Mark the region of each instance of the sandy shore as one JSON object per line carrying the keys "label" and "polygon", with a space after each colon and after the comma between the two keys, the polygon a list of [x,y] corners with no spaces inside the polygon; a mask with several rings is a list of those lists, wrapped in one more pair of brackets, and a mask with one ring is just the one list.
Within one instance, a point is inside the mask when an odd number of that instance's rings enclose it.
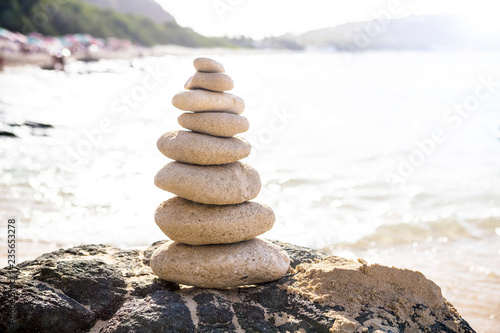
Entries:
{"label": "sandy shore", "polygon": [[[90,54],[82,53],[72,54],[67,61],[94,61],[104,59],[130,59],[144,57],[150,57],[170,55],[198,55],[203,54],[207,55],[214,54],[219,54],[234,53],[235,51],[250,52],[258,50],[246,49],[212,48],[192,48],[173,45],[167,45],[163,46],[157,46],[148,48],[140,47],[133,47],[121,50],[99,50]],[[16,66],[30,65],[42,67],[51,66],[52,60],[51,54],[43,53],[4,52],[2,55],[5,61],[5,66],[11,67]]]}
{"label": "sandy shore", "polygon": [[[138,48],[131,48],[124,50],[102,50],[97,52],[93,52],[89,54],[81,53],[71,55],[66,61],[69,62],[77,60],[90,61],[94,61],[102,59],[127,59],[145,56],[154,56],[159,52],[153,48],[148,49]],[[14,53],[4,53],[3,55],[5,62],[5,66],[11,67],[16,66],[30,65],[42,67],[47,67],[51,65],[52,61],[51,55],[44,53],[28,53],[16,52]]]}

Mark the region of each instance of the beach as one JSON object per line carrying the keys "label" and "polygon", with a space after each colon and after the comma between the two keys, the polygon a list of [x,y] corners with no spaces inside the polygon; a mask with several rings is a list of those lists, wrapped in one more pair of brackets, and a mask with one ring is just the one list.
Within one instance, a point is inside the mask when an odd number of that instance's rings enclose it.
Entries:
{"label": "beach", "polygon": [[[263,186],[257,201],[268,203],[276,213],[276,225],[264,237],[309,247],[349,258],[362,258],[368,262],[419,270],[439,285],[444,295],[477,332],[494,332],[500,325],[500,91],[500,65],[497,53],[413,52],[368,52],[345,54],[341,52],[293,52],[205,50],[171,47],[135,54],[101,54],[96,62],[69,61],[65,72],[40,70],[41,59],[33,57],[27,66],[7,66],[0,76],[0,128],[18,137],[0,137],[0,206],[2,226],[12,217],[18,222],[18,261],[29,260],[47,251],[83,244],[100,243],[125,248],[145,247],[165,237],[152,219],[156,207],[170,196],[153,185],[153,176],[168,160],[156,151],[156,139],[166,131],[179,128],[177,121],[178,112],[170,103],[172,96],[182,89],[186,76],[194,70],[191,63],[195,55],[208,55],[223,62],[236,84],[234,92],[245,100],[246,108],[243,114],[251,123],[250,131],[241,135],[252,143],[253,152],[246,160],[260,172]],[[47,128],[28,127],[27,122],[50,124]],[[6,245],[6,234],[1,234],[0,241]],[[6,250],[0,256],[5,263]]]}
{"label": "beach", "polygon": [[[72,63],[78,61],[84,61],[115,60],[119,59],[124,60],[128,60],[146,57],[158,57],[168,55],[180,55],[214,53],[230,53],[230,50],[222,48],[214,48],[208,49],[204,48],[196,49],[174,45],[164,45],[152,47],[144,47],[132,45],[126,48],[115,50],[103,48],[99,49],[90,53],[81,51],[64,58],[66,63]],[[38,52],[21,52],[17,51],[13,52],[7,51],[0,53],[4,59],[4,65],[7,67],[22,67],[26,66],[45,67],[50,66],[52,62],[52,55],[48,52],[44,51]]]}

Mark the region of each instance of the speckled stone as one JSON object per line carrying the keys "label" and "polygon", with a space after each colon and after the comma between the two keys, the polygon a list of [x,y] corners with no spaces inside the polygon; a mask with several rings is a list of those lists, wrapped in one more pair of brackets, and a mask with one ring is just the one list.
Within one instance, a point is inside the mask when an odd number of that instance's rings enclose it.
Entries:
{"label": "speckled stone", "polygon": [[235,114],[240,114],[244,111],[245,105],[243,99],[232,94],[224,92],[216,92],[197,89],[199,90],[190,90],[181,92],[175,95],[172,100],[172,104],[177,108],[186,111],[200,112],[207,111],[218,111],[227,112]]}
{"label": "speckled stone", "polygon": [[246,202],[234,205],[211,205],[201,204],[178,197],[174,197],[162,203],[155,212],[155,221],[159,228],[172,240],[191,245],[198,245],[232,243],[251,239],[271,229],[275,220],[275,215],[269,206],[253,202]]}
{"label": "speckled stone", "polygon": [[236,137],[226,138],[219,137],[187,131],[179,130],[164,133],[157,141],[157,146],[160,152],[172,159],[181,162],[200,165],[214,165],[225,164],[235,162],[248,156],[251,150],[251,145],[244,140]]}
{"label": "speckled stone", "polygon": [[225,71],[224,66],[220,63],[212,59],[204,57],[201,57],[194,59],[193,64],[196,70],[200,72],[219,73],[224,73]]}
{"label": "speckled stone", "polygon": [[178,117],[178,121],[181,126],[187,129],[197,132],[222,137],[231,137],[237,134],[245,132],[249,129],[249,123],[248,119],[242,116],[223,112],[201,112],[197,113],[183,113]]}
{"label": "speckled stone", "polygon": [[202,166],[176,162],[172,162],[164,166],[155,176],[154,182],[157,187],[186,199],[197,202],[207,204],[221,205],[236,204],[254,199],[259,193],[261,186],[260,176],[256,170],[250,166],[242,163],[238,161],[230,164]]}
{"label": "speckled stone", "polygon": [[230,90],[234,88],[234,83],[232,79],[227,75],[223,73],[212,73],[196,72],[193,76],[188,79],[184,86],[185,89],[204,89],[213,91],[222,92]]}
{"label": "speckled stone", "polygon": [[158,277],[167,281],[199,287],[225,289],[277,280],[285,275],[289,268],[290,260],[287,254],[278,247],[260,239],[256,238],[247,241],[229,244],[206,245],[194,246],[176,242],[164,244],[154,252],[151,258],[151,268]]}

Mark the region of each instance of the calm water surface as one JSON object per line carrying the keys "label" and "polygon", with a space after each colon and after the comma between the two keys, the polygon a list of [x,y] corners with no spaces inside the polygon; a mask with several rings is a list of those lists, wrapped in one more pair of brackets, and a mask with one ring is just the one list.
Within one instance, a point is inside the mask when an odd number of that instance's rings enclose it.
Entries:
{"label": "calm water surface", "polygon": [[[241,53],[215,55],[235,82],[234,93],[246,101],[245,116],[250,120],[251,129],[242,135],[253,143],[254,149],[247,161],[260,172],[263,183],[262,191],[256,200],[271,205],[277,216],[275,227],[264,236],[319,249],[334,254],[419,270],[440,285],[446,298],[451,301],[478,332],[496,332],[500,326],[500,60],[496,53],[457,54],[453,53],[366,53],[349,55],[330,53]],[[0,212],[3,226],[13,216],[18,222],[19,260],[31,259],[45,251],[87,243],[103,243],[127,248],[147,245],[165,237],[154,223],[153,214],[158,204],[171,196],[153,186],[153,176],[169,160],[156,150],[156,140],[163,132],[179,128],[176,119],[180,113],[169,101],[194,71],[191,55],[89,64],[72,63],[67,73],[48,72],[33,68],[11,69],[0,75],[0,130],[15,132],[19,139],[0,137]],[[12,126],[27,121],[50,123],[54,129],[35,129],[25,126]],[[4,232],[0,237],[1,244],[7,244]]]}

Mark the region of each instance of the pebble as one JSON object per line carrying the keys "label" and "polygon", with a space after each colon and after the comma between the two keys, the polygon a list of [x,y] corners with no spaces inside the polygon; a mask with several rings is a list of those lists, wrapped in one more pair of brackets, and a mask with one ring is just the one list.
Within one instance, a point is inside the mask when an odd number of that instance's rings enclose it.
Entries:
{"label": "pebble", "polygon": [[157,146],[160,152],[169,158],[180,162],[201,165],[214,165],[225,164],[235,162],[248,156],[251,150],[251,145],[244,140],[236,137],[224,138],[189,131],[177,130],[165,133],[157,140]]}
{"label": "pebble", "polygon": [[175,242],[165,243],[154,252],[151,258],[151,267],[154,273],[161,279],[175,283],[207,288],[225,289],[277,280],[287,273],[289,266],[290,260],[287,254],[277,246],[257,238],[251,240],[230,244],[203,245],[195,246]]}
{"label": "pebble", "polygon": [[185,89],[204,89],[218,92],[222,92],[230,90],[234,88],[234,83],[232,79],[227,75],[223,73],[212,73],[196,72],[192,77],[188,79],[184,86]]}
{"label": "pebble", "polygon": [[249,129],[249,123],[248,119],[242,116],[223,112],[200,112],[198,113],[183,113],[178,118],[178,122],[182,127],[196,132],[223,137],[231,137],[237,134],[245,132]]}
{"label": "pebble", "polygon": [[212,59],[204,57],[201,57],[194,59],[193,64],[196,70],[200,72],[219,73],[224,73],[225,71],[224,66],[220,63]]}
{"label": "pebble", "polygon": [[182,163],[180,162],[172,162],[164,166],[155,176],[154,182],[157,187],[186,199],[200,203],[208,204],[221,205],[238,204],[255,198],[261,190],[261,181],[258,172],[252,167],[238,161],[230,164],[202,166]]}
{"label": "pebble", "polygon": [[244,100],[230,93],[222,92],[215,92],[197,89],[199,90],[189,90],[181,92],[175,95],[172,100],[172,104],[177,108],[186,111],[200,112],[207,111],[216,111],[227,112],[235,114],[240,114],[244,111],[245,105]]}
{"label": "pebble", "polygon": [[172,240],[191,245],[198,245],[232,243],[248,240],[262,234],[271,229],[275,221],[275,214],[269,206],[254,202],[245,202],[240,204],[219,206],[201,204],[178,197],[174,197],[162,203],[155,212],[155,220],[160,229]]}

